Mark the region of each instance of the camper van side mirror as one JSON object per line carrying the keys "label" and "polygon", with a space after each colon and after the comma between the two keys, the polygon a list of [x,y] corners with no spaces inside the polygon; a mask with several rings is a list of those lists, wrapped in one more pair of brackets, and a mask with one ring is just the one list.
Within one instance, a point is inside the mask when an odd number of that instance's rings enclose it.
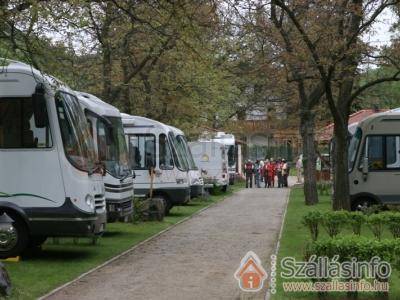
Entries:
{"label": "camper van side mirror", "polygon": [[363,160],[363,165],[362,170],[364,181],[367,179],[368,171],[370,170],[368,170],[369,168],[368,163],[369,163],[368,161],[368,157],[364,157]]}
{"label": "camper van side mirror", "polygon": [[42,83],[38,83],[36,87],[35,92],[32,96],[32,102],[34,117],[35,126],[38,128],[43,128],[47,127],[49,122],[47,112],[46,103],[45,92],[45,88],[43,84]]}

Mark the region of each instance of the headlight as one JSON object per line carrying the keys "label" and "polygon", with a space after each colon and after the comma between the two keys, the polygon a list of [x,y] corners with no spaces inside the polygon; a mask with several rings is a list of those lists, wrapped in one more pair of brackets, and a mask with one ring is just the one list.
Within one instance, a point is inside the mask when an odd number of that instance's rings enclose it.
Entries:
{"label": "headlight", "polygon": [[92,209],[94,209],[94,197],[92,195],[88,194],[85,198],[85,201],[88,206]]}

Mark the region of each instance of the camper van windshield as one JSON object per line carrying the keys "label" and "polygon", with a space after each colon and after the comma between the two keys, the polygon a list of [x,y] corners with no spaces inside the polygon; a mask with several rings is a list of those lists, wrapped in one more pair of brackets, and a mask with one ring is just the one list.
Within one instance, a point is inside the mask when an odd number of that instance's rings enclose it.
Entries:
{"label": "camper van windshield", "polygon": [[94,168],[95,156],[94,147],[86,119],[82,110],[76,97],[70,94],[62,92],[58,92],[55,97],[60,128],[64,146],[64,150],[69,161],[77,168],[84,171],[90,171]]}
{"label": "camper van windshield", "polygon": [[357,152],[362,135],[362,131],[361,128],[358,127],[355,132],[350,141],[348,151],[348,166],[349,172],[351,172],[354,166],[354,165],[356,158]]}
{"label": "camper van windshield", "polygon": [[185,158],[185,154],[183,149],[181,145],[178,141],[174,134],[171,132],[170,131],[169,136],[170,140],[172,145],[173,145],[172,150],[173,148],[173,153],[175,162],[177,165],[178,169],[182,170],[183,171],[187,171],[188,169],[187,161]]}
{"label": "camper van windshield", "polygon": [[117,117],[105,117],[111,123],[107,125],[105,120],[99,119],[98,118],[97,129],[98,147],[99,159],[105,163],[106,169],[111,175],[117,178],[125,177],[129,173],[128,154],[121,118]]}
{"label": "camper van windshield", "polygon": [[195,163],[191,152],[186,139],[185,136],[180,135],[176,137],[179,143],[182,147],[185,153],[185,156],[187,160],[189,170],[195,170],[199,169],[197,168]]}

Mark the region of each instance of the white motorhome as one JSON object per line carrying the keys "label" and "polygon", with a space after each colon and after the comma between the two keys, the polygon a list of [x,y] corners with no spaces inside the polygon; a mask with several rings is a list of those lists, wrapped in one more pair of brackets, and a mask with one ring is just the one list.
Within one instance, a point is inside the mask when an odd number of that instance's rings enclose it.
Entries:
{"label": "white motorhome", "polygon": [[233,185],[234,183],[237,172],[238,156],[238,149],[236,144],[235,143],[235,136],[232,134],[228,134],[224,132],[218,132],[212,140],[216,142],[218,142],[224,145],[227,153],[228,161],[229,184]]}
{"label": "white motorhome", "polygon": [[400,175],[400,112],[396,111],[387,112],[375,114],[359,122],[358,126],[353,135],[349,144],[349,182],[352,205],[352,209],[357,209],[374,204],[400,204],[400,193],[398,188]]}
{"label": "white motorhome", "polygon": [[[136,172],[135,187],[135,197],[148,197],[152,186],[153,195],[164,199],[167,214],[173,206],[187,203],[190,199],[190,188],[187,175],[188,167],[184,155],[178,146],[177,140],[169,127],[163,123],[143,117],[122,114],[122,120],[126,137],[131,167]],[[149,169],[154,169],[153,178],[150,174]]]}
{"label": "white motorhome", "polygon": [[191,142],[190,141],[189,146],[195,162],[200,169],[203,174],[204,183],[204,187],[208,189],[214,186],[221,187],[223,191],[226,191],[229,184],[228,163],[228,158],[226,148],[224,144],[218,142],[207,140],[199,140],[201,141]]}
{"label": "white motorhome", "polygon": [[104,170],[96,161],[94,148],[85,117],[74,92],[53,77],[47,76],[28,65],[15,61],[0,59],[0,217],[0,258],[18,255],[29,245],[40,245],[48,236],[91,236],[102,233],[105,227],[106,217],[103,177]]}
{"label": "white motorhome", "polygon": [[169,126],[175,137],[178,143],[178,147],[184,152],[188,167],[188,179],[190,184],[191,192],[191,198],[195,198],[203,195],[204,189],[204,182],[201,173],[194,160],[191,152],[186,138],[183,131],[173,126]]}
{"label": "white motorhome", "polygon": [[128,162],[128,154],[121,117],[119,110],[113,106],[90,94],[81,92],[76,92],[81,105],[84,110],[87,120],[89,124],[97,155],[100,161],[105,164],[106,174],[104,179],[107,213],[108,222],[114,222],[118,220],[125,219],[125,220],[131,216],[133,209],[133,175]]}

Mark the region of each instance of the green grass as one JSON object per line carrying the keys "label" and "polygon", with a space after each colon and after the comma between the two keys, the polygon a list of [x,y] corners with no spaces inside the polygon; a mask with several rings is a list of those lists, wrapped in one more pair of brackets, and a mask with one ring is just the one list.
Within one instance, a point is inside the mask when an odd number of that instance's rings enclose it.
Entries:
{"label": "green grass", "polygon": [[192,200],[188,205],[184,206],[174,207],[168,216],[161,222],[144,222],[136,224],[128,223],[115,223],[107,225],[107,231],[100,240],[98,245],[91,245],[88,239],[80,239],[76,246],[71,239],[62,239],[59,245],[55,245],[50,241],[43,245],[42,251],[31,255],[18,263],[6,262],[6,267],[10,275],[13,286],[13,290],[11,299],[33,299],[45,294],[55,288],[75,278],[81,274],[95,267],[146,239],[169,227],[183,219],[208,206],[221,200],[242,188],[244,183],[238,183],[234,186],[231,186],[226,194],[219,193],[206,200]]}
{"label": "green grass", "polygon": [[[277,276],[277,293],[271,297],[273,300],[282,299],[294,299],[298,300],[311,299],[318,299],[317,293],[284,293],[282,286],[283,279],[279,277],[280,271],[279,265],[281,258],[289,256],[294,257],[298,260],[304,260],[304,251],[307,244],[311,241],[308,229],[301,224],[302,217],[308,212],[312,210],[327,211],[331,210],[331,205],[330,196],[319,196],[320,203],[314,206],[305,206],[304,201],[303,189],[299,188],[293,188],[291,192],[283,230],[278,256],[277,267],[278,265]],[[400,287],[397,283],[399,282],[399,273],[394,271],[390,280],[390,299],[400,299]],[[382,296],[374,293],[359,293],[358,299],[381,299]],[[325,299],[347,299],[346,293],[329,293]],[[362,229],[362,235],[373,238],[372,232],[364,226]],[[318,239],[328,237],[328,236],[323,228],[320,228],[320,235]],[[391,238],[390,232],[385,231],[382,238]],[[350,230],[344,230],[343,234],[352,234]],[[296,281],[294,278],[287,281]]]}

